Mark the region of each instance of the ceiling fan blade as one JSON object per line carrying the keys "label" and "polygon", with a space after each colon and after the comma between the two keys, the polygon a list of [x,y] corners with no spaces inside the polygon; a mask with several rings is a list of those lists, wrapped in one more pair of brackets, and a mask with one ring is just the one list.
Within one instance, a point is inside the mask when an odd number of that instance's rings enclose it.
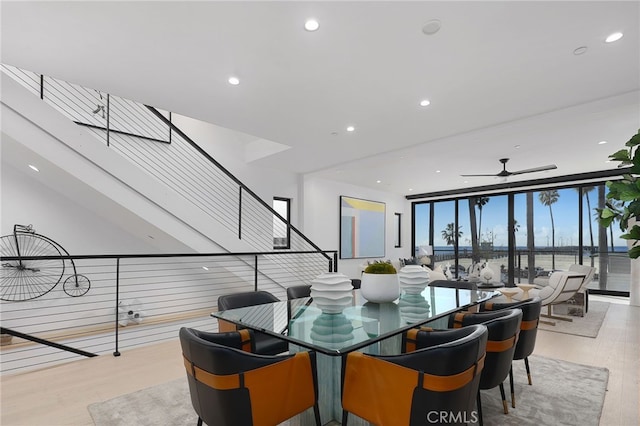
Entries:
{"label": "ceiling fan blade", "polygon": [[557,167],[554,163],[550,165],[543,166],[511,172],[510,171],[510,175],[515,175],[528,173],[544,171],[550,170],[557,169]]}
{"label": "ceiling fan blade", "polygon": [[459,176],[466,177],[494,177],[498,175],[494,174],[462,174]]}

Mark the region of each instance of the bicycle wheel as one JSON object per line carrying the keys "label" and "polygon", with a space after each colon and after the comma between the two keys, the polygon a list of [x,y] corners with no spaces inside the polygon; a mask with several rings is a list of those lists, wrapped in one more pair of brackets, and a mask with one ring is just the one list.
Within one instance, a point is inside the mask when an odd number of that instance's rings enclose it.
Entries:
{"label": "bicycle wheel", "polygon": [[[51,291],[58,283],[64,274],[65,264],[63,259],[47,259],[21,260],[2,260],[0,276],[0,299],[7,301],[23,301],[37,298]],[[61,256],[60,250],[53,244],[39,235],[26,233],[18,233],[0,237],[0,256],[18,257],[18,246],[20,250],[20,257],[39,256]]]}
{"label": "bicycle wheel", "polygon": [[85,294],[89,291],[90,287],[90,280],[85,276],[80,274],[76,274],[69,277],[64,281],[63,285],[63,289],[66,294],[72,297],[77,297],[81,296]]}

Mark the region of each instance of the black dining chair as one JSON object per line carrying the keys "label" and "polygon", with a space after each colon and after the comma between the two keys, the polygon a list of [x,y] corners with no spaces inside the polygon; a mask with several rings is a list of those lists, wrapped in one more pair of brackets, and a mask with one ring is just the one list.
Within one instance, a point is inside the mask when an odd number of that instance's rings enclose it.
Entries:
{"label": "black dining chair", "polygon": [[417,330],[410,337],[413,341],[412,351],[398,355],[383,356],[352,352],[347,355],[343,363],[343,390],[342,394],[343,414],[342,424],[347,425],[348,413],[352,413],[376,425],[381,426],[440,424],[438,415],[442,412],[463,413],[446,424],[466,424],[473,419],[473,411],[484,361],[488,330],[483,324],[462,329],[431,332]]}
{"label": "black dining chair", "polygon": [[277,425],[288,419],[313,407],[316,425],[321,425],[318,403],[318,391],[315,352],[304,351],[291,354],[268,356],[251,353],[254,332],[250,330],[242,330],[238,332],[210,333],[184,327],[179,330],[179,335],[192,404],[198,416],[198,426],[202,426],[203,422],[210,426],[265,425]]}
{"label": "black dining chair", "polygon": [[[518,309],[506,309],[501,311],[491,312],[460,312],[453,314],[449,317],[449,328],[459,328],[477,324],[484,324],[488,329],[488,337],[485,364],[481,375],[479,389],[484,390],[492,389],[498,386],[500,390],[503,404],[504,413],[508,415],[508,406],[503,383],[509,374],[518,337],[522,318],[522,311]],[[477,392],[477,404],[479,423],[483,425],[481,395]]]}
{"label": "black dining chair", "polygon": [[[480,306],[480,311],[496,311],[506,309],[518,308],[522,310],[523,315],[518,339],[514,353],[513,360],[524,360],[529,385],[532,385],[531,373],[528,358],[534,351],[538,327],[541,311],[541,300],[539,296],[519,302],[506,303],[500,303],[491,301],[483,302]],[[513,377],[513,369],[511,368],[509,374],[512,405],[515,409],[515,397]]]}
{"label": "black dining chair", "polygon": [[[218,297],[218,310],[222,311],[232,309],[271,303],[280,301],[272,294],[266,291],[251,291],[249,292],[242,292],[223,295]],[[259,354],[270,355],[274,355],[288,351],[288,343],[282,339],[260,332],[255,332],[255,352]],[[234,331],[238,329],[236,325],[220,319],[218,321],[219,327],[219,331]]]}
{"label": "black dining chair", "polygon": [[311,291],[311,285],[297,285],[295,286],[291,286],[286,289],[287,299],[289,300],[307,297],[310,297]]}

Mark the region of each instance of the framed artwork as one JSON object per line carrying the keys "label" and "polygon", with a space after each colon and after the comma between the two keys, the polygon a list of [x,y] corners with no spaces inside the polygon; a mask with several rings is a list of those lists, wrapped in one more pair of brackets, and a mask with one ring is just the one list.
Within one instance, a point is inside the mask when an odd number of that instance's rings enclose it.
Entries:
{"label": "framed artwork", "polygon": [[340,196],[340,259],[347,259],[381,257],[385,257],[385,203],[344,196]]}

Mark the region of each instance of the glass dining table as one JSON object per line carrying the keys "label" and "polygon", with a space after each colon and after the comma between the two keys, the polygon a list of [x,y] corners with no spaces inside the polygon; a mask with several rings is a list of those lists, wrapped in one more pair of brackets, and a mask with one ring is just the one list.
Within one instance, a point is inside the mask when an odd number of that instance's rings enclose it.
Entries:
{"label": "glass dining table", "polygon": [[[490,291],[428,286],[420,292],[402,292],[398,300],[390,303],[368,303],[360,294],[359,290],[354,290],[351,299],[338,308],[334,306],[329,309],[319,305],[310,297],[214,312],[213,317],[274,336],[288,342],[290,352],[313,349],[317,354],[319,401],[322,423],[341,420],[342,410],[340,392],[342,357],[351,352],[358,351],[374,354],[391,355],[401,353],[402,332],[425,324],[434,328],[446,328],[449,314],[462,310],[466,310],[501,293]],[[300,424],[313,424],[313,415],[306,419],[304,415]],[[354,416],[350,416],[350,425],[369,424],[360,422]]]}

